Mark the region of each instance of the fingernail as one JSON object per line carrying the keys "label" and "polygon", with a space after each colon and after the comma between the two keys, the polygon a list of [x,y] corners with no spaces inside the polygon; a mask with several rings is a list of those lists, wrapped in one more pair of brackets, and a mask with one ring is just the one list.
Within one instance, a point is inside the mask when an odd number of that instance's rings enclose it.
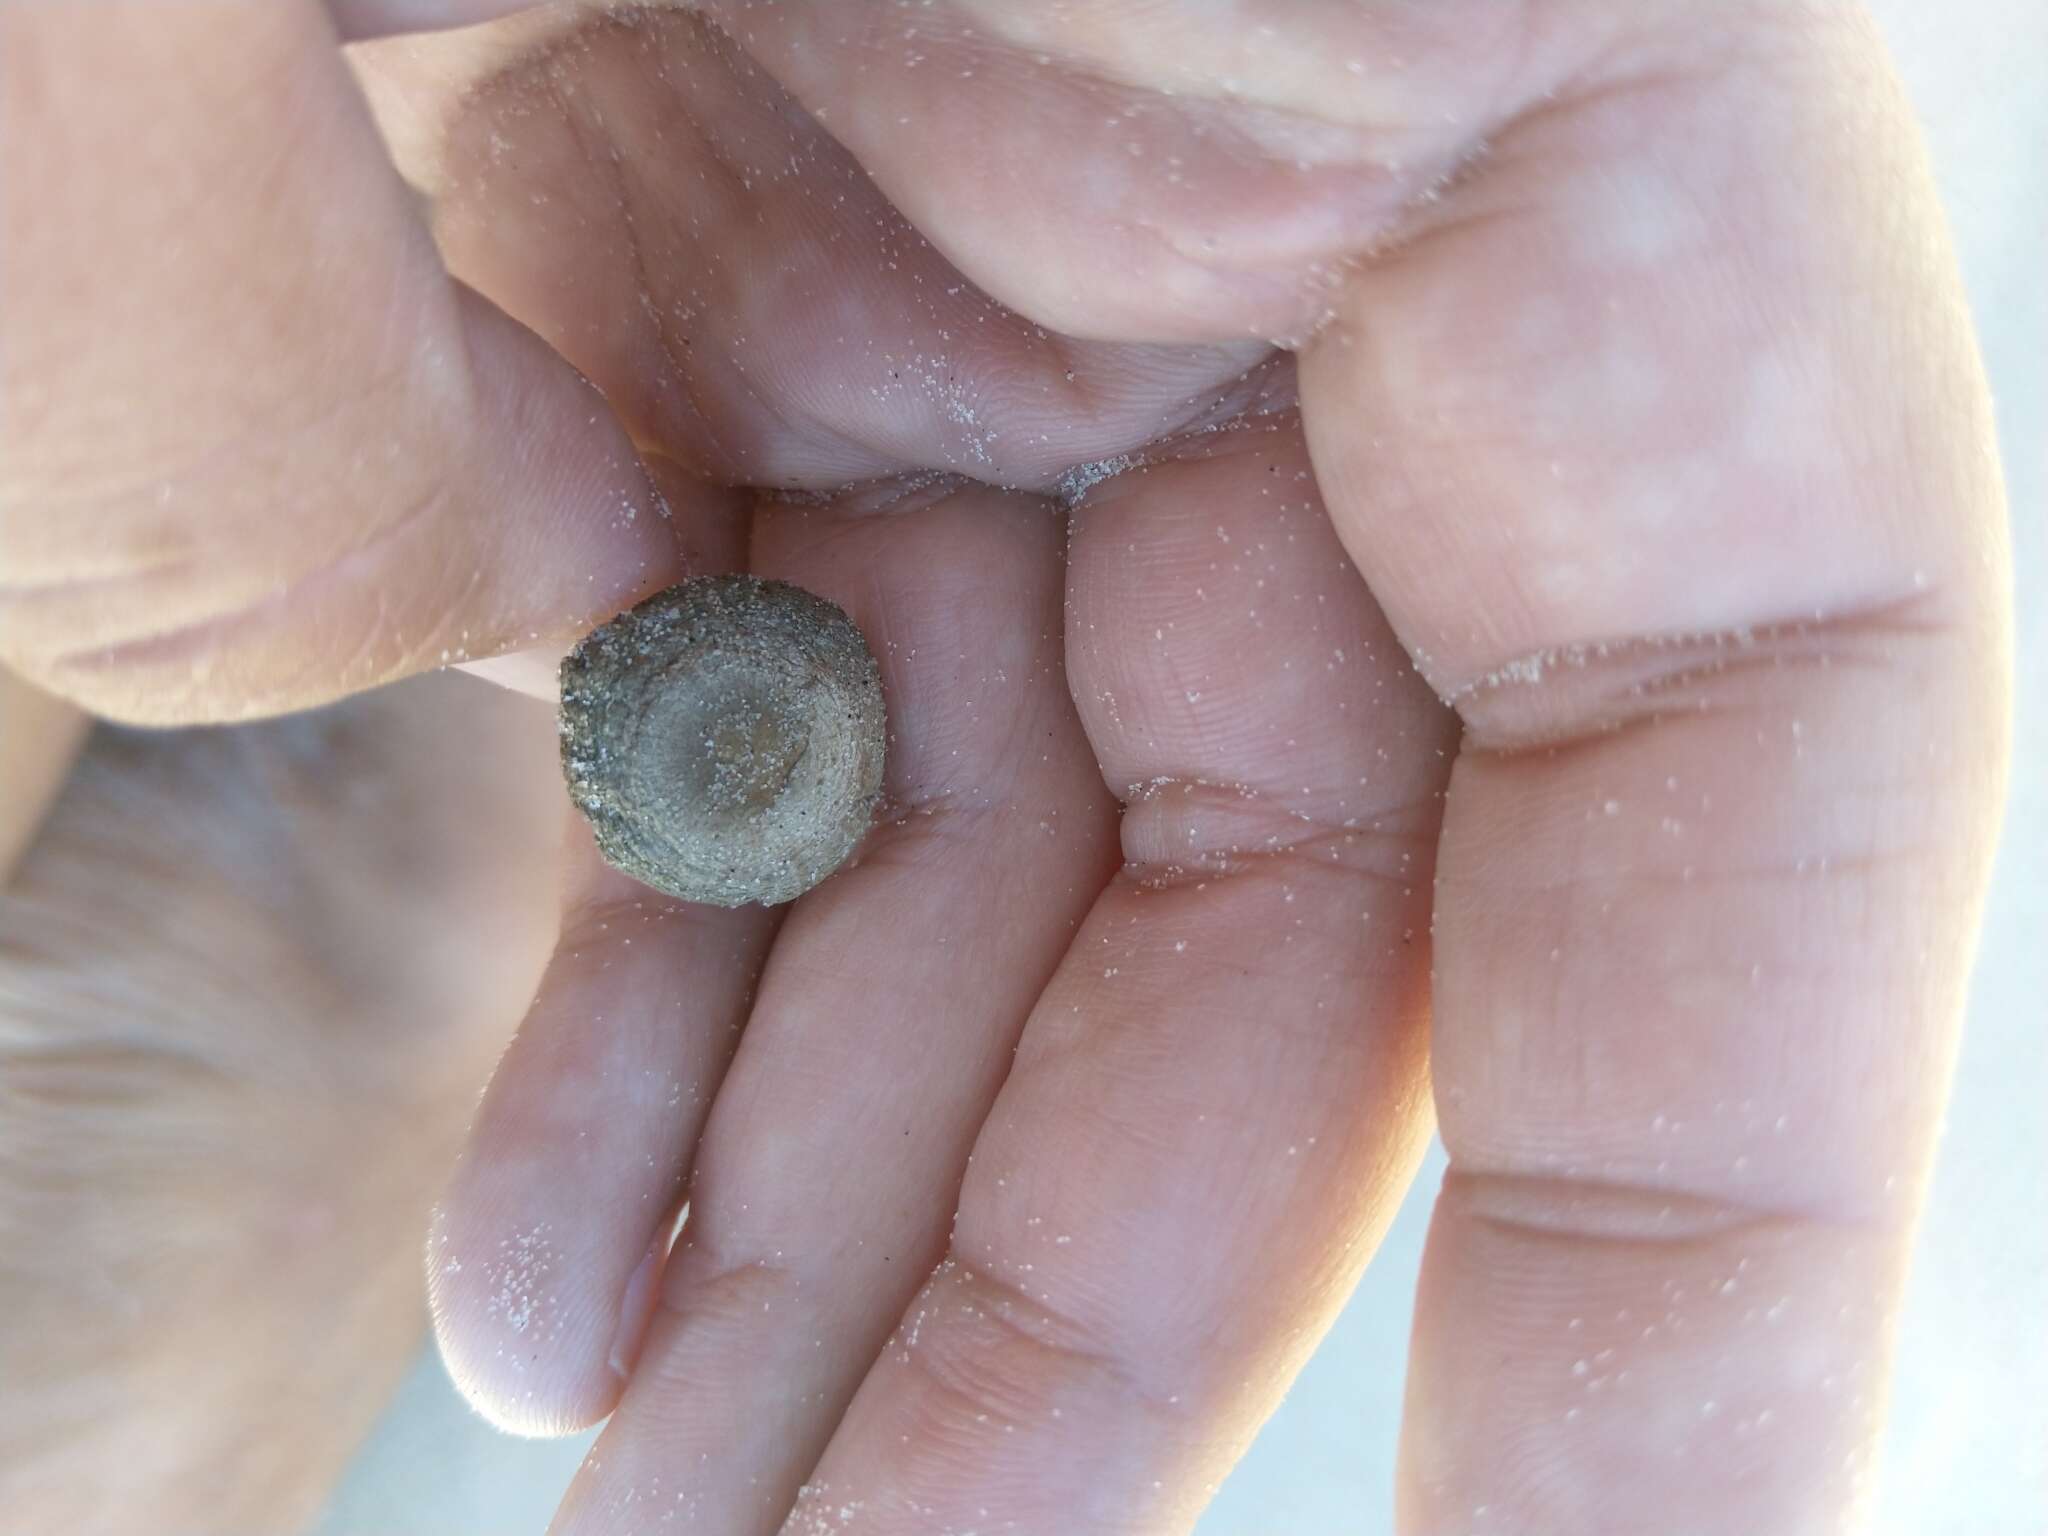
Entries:
{"label": "fingernail", "polygon": [[662,1243],[658,1238],[629,1279],[622,1297],[620,1318],[608,1357],[610,1368],[623,1381],[628,1378],[639,1353],[651,1318],[655,1296],[655,1286],[662,1259]]}
{"label": "fingernail", "polygon": [[569,648],[567,644],[547,645],[459,663],[457,668],[507,689],[554,703],[559,697],[559,672],[562,660]]}

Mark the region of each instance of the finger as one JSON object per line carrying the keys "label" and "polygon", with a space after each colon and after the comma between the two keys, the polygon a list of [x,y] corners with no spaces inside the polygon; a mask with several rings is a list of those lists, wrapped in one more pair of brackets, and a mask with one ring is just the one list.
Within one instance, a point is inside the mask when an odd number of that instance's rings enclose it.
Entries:
{"label": "finger", "polygon": [[1070,568],[1069,673],[1104,773],[1126,792],[1123,871],[1097,903],[1028,1025],[1015,1067],[976,1145],[948,1258],[907,1311],[811,1480],[789,1532],[826,1528],[844,1510],[846,1530],[1184,1531],[1334,1317],[1397,1205],[1427,1138],[1425,1023],[1430,867],[1450,719],[1414,675],[1321,514],[1296,423],[1280,416],[1208,441],[1195,456],[1108,482],[1077,513]]}
{"label": "finger", "polygon": [[1805,14],[1796,28],[1761,23],[1609,56],[1601,79],[1531,112],[1390,258],[1360,270],[1301,371],[1310,442],[1340,528],[1399,631],[1467,720],[1439,866],[1434,1074],[1450,1173],[1432,1232],[1417,1318],[1400,1489],[1406,1531],[1846,1530],[1864,1502],[1899,1287],[1945,1093],[2003,774],[2007,617],[2000,497],[1982,380],[1909,116],[1864,26]]}
{"label": "finger", "polygon": [[361,61],[381,120],[413,178],[432,194],[435,235],[453,270],[533,327],[602,388],[636,436],[718,482],[823,489],[925,468],[1005,485],[1047,487],[1071,469],[1233,409],[1235,380],[1269,349],[1259,344],[1193,348],[1081,344],[1007,311],[968,281],[899,214],[824,122],[807,115],[726,35],[693,8],[637,7],[535,19],[545,38],[411,40]]}
{"label": "finger", "polygon": [[871,637],[881,661],[894,734],[886,790],[893,813],[851,868],[797,904],[780,936],[741,1048],[701,1143],[689,1217],[632,1385],[569,1493],[557,1532],[635,1531],[666,1516],[728,1534],[773,1531],[900,1310],[943,1250],[968,1149],[1007,1069],[1020,1025],[1107,872],[1111,811],[1066,690],[1059,637],[1061,518],[1036,499],[945,486],[856,495],[824,507],[778,506],[758,515],[754,566],[841,601]]}
{"label": "finger", "polygon": [[0,189],[0,304],[9,316],[0,405],[0,654],[35,683],[118,718],[154,722],[234,717],[293,708],[428,667],[565,637],[675,574],[673,543],[643,469],[597,395],[532,335],[449,281],[340,58],[327,15],[309,0],[267,5],[111,0],[86,28],[60,6],[0,10],[0,150],[14,169]]}
{"label": "finger", "polygon": [[[728,571],[744,566],[748,499],[744,491],[715,489],[698,480],[677,462],[658,452],[647,452],[642,458],[655,493],[665,513],[672,542],[672,556],[680,572],[698,574]],[[540,643],[497,655],[458,663],[459,669],[504,688],[558,706],[561,665],[574,641]]]}
{"label": "finger", "polygon": [[430,1233],[427,1252],[429,1294],[443,1360],[466,1398],[496,1424],[518,1434],[561,1434],[588,1426],[612,1410],[636,1356],[702,1124],[737,1040],[777,917],[758,908],[726,910],[676,902],[608,868],[580,823],[572,831],[562,933],[537,997],[492,1079]]}
{"label": "finger", "polygon": [[787,90],[829,125],[898,208],[978,285],[1031,319],[1071,335],[1151,342],[1305,338],[1326,319],[1337,284],[1355,258],[1396,234],[1406,210],[1453,174],[1509,110],[1535,98],[1636,25],[1638,9],[1589,0],[1503,6],[1495,0],[1455,0],[1427,6],[1334,6],[1299,0],[1260,6],[1258,25],[1217,6],[1089,0],[1049,7],[980,0],[905,9],[794,0],[764,8],[742,0],[712,0],[705,6]]}
{"label": "finger", "polygon": [[86,718],[70,706],[38,690],[0,668],[0,886],[4,886],[21,855],[27,850],[63,783],[88,727]]}
{"label": "finger", "polygon": [[[722,910],[667,898],[606,866],[584,824],[557,795],[557,811],[568,823],[560,930],[552,958],[513,1041],[493,1073],[458,1165],[436,1212],[426,1257],[429,1297],[441,1352],[455,1383],[481,1414],[514,1433],[556,1434],[586,1427],[612,1410],[637,1354],[705,1118],[736,1043],[779,916],[756,909]],[[745,566],[749,528],[745,499],[736,494],[715,510],[674,520],[676,543],[694,570],[728,571]],[[676,467],[657,457],[649,465],[664,490],[682,485]]]}

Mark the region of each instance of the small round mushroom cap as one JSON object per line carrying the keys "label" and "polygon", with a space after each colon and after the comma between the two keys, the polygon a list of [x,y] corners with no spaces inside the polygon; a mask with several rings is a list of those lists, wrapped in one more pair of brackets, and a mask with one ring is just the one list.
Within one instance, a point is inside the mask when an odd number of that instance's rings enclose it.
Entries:
{"label": "small round mushroom cap", "polygon": [[605,860],[644,883],[685,900],[729,907],[790,901],[836,872],[866,835],[879,794],[885,753],[885,711],[877,662],[857,627],[840,608],[793,585],[746,576],[694,578],[655,596],[589,634],[561,664],[561,755],[571,797],[591,825]]}

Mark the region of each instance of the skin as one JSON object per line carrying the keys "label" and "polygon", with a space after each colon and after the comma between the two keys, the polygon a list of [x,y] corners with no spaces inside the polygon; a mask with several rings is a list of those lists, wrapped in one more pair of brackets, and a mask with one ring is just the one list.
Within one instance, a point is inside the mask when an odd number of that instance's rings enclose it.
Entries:
{"label": "skin", "polygon": [[839,602],[870,637],[891,703],[890,821],[851,869],[780,914],[707,912],[634,889],[570,844],[556,953],[479,1109],[427,1243],[441,1350],[481,1411],[526,1434],[611,1420],[555,1522],[561,1532],[637,1532],[676,1510],[715,1531],[1185,1531],[1345,1299],[1437,1123],[1452,1158],[1418,1293],[1396,1520],[1401,1531],[1780,1531],[1848,1529],[1867,1497],[1892,1325],[1943,1101],[2004,773],[2008,627],[2003,511],[1983,380],[1915,131],[1870,28],[1845,4],[1453,0],[1430,8],[1270,4],[1252,28],[1207,6],[810,3],[520,15],[489,31],[339,54],[335,38],[482,18],[507,6],[105,1],[89,26],[46,6],[0,8],[0,306],[9,316],[0,482],[0,656],[37,686],[111,717],[172,724],[283,712],[444,664],[553,646],[685,572],[751,568]]}
{"label": "skin", "polygon": [[32,688],[13,675],[0,672],[0,788],[4,788],[7,806],[0,814],[0,882],[12,872],[63,783],[86,728],[86,717],[63,701]]}
{"label": "skin", "polygon": [[[0,1266],[0,1374],[20,1388],[0,1395],[0,1505],[32,1528],[120,1533],[148,1530],[290,1531],[305,1526],[414,1355],[424,1314],[418,1268],[421,1229],[489,1067],[539,975],[554,934],[558,840],[543,809],[559,791],[551,740],[528,702],[463,678],[426,678],[310,717],[230,731],[95,734],[0,901],[0,1218],[10,1235]],[[457,742],[477,756],[459,777],[444,770]]]}

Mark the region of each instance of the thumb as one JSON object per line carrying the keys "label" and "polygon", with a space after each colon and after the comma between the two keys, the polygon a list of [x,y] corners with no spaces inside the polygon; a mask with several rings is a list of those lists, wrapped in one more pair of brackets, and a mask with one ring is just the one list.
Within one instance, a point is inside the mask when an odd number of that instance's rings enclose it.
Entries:
{"label": "thumb", "polygon": [[83,18],[62,6],[0,9],[0,155],[11,170],[0,190],[0,311],[10,318],[0,373],[0,657],[42,686],[108,716],[152,724],[231,719],[304,707],[433,666],[561,641],[676,575],[664,500],[597,392],[528,331],[450,279],[343,63],[330,14],[312,0],[266,5],[110,0]]}

